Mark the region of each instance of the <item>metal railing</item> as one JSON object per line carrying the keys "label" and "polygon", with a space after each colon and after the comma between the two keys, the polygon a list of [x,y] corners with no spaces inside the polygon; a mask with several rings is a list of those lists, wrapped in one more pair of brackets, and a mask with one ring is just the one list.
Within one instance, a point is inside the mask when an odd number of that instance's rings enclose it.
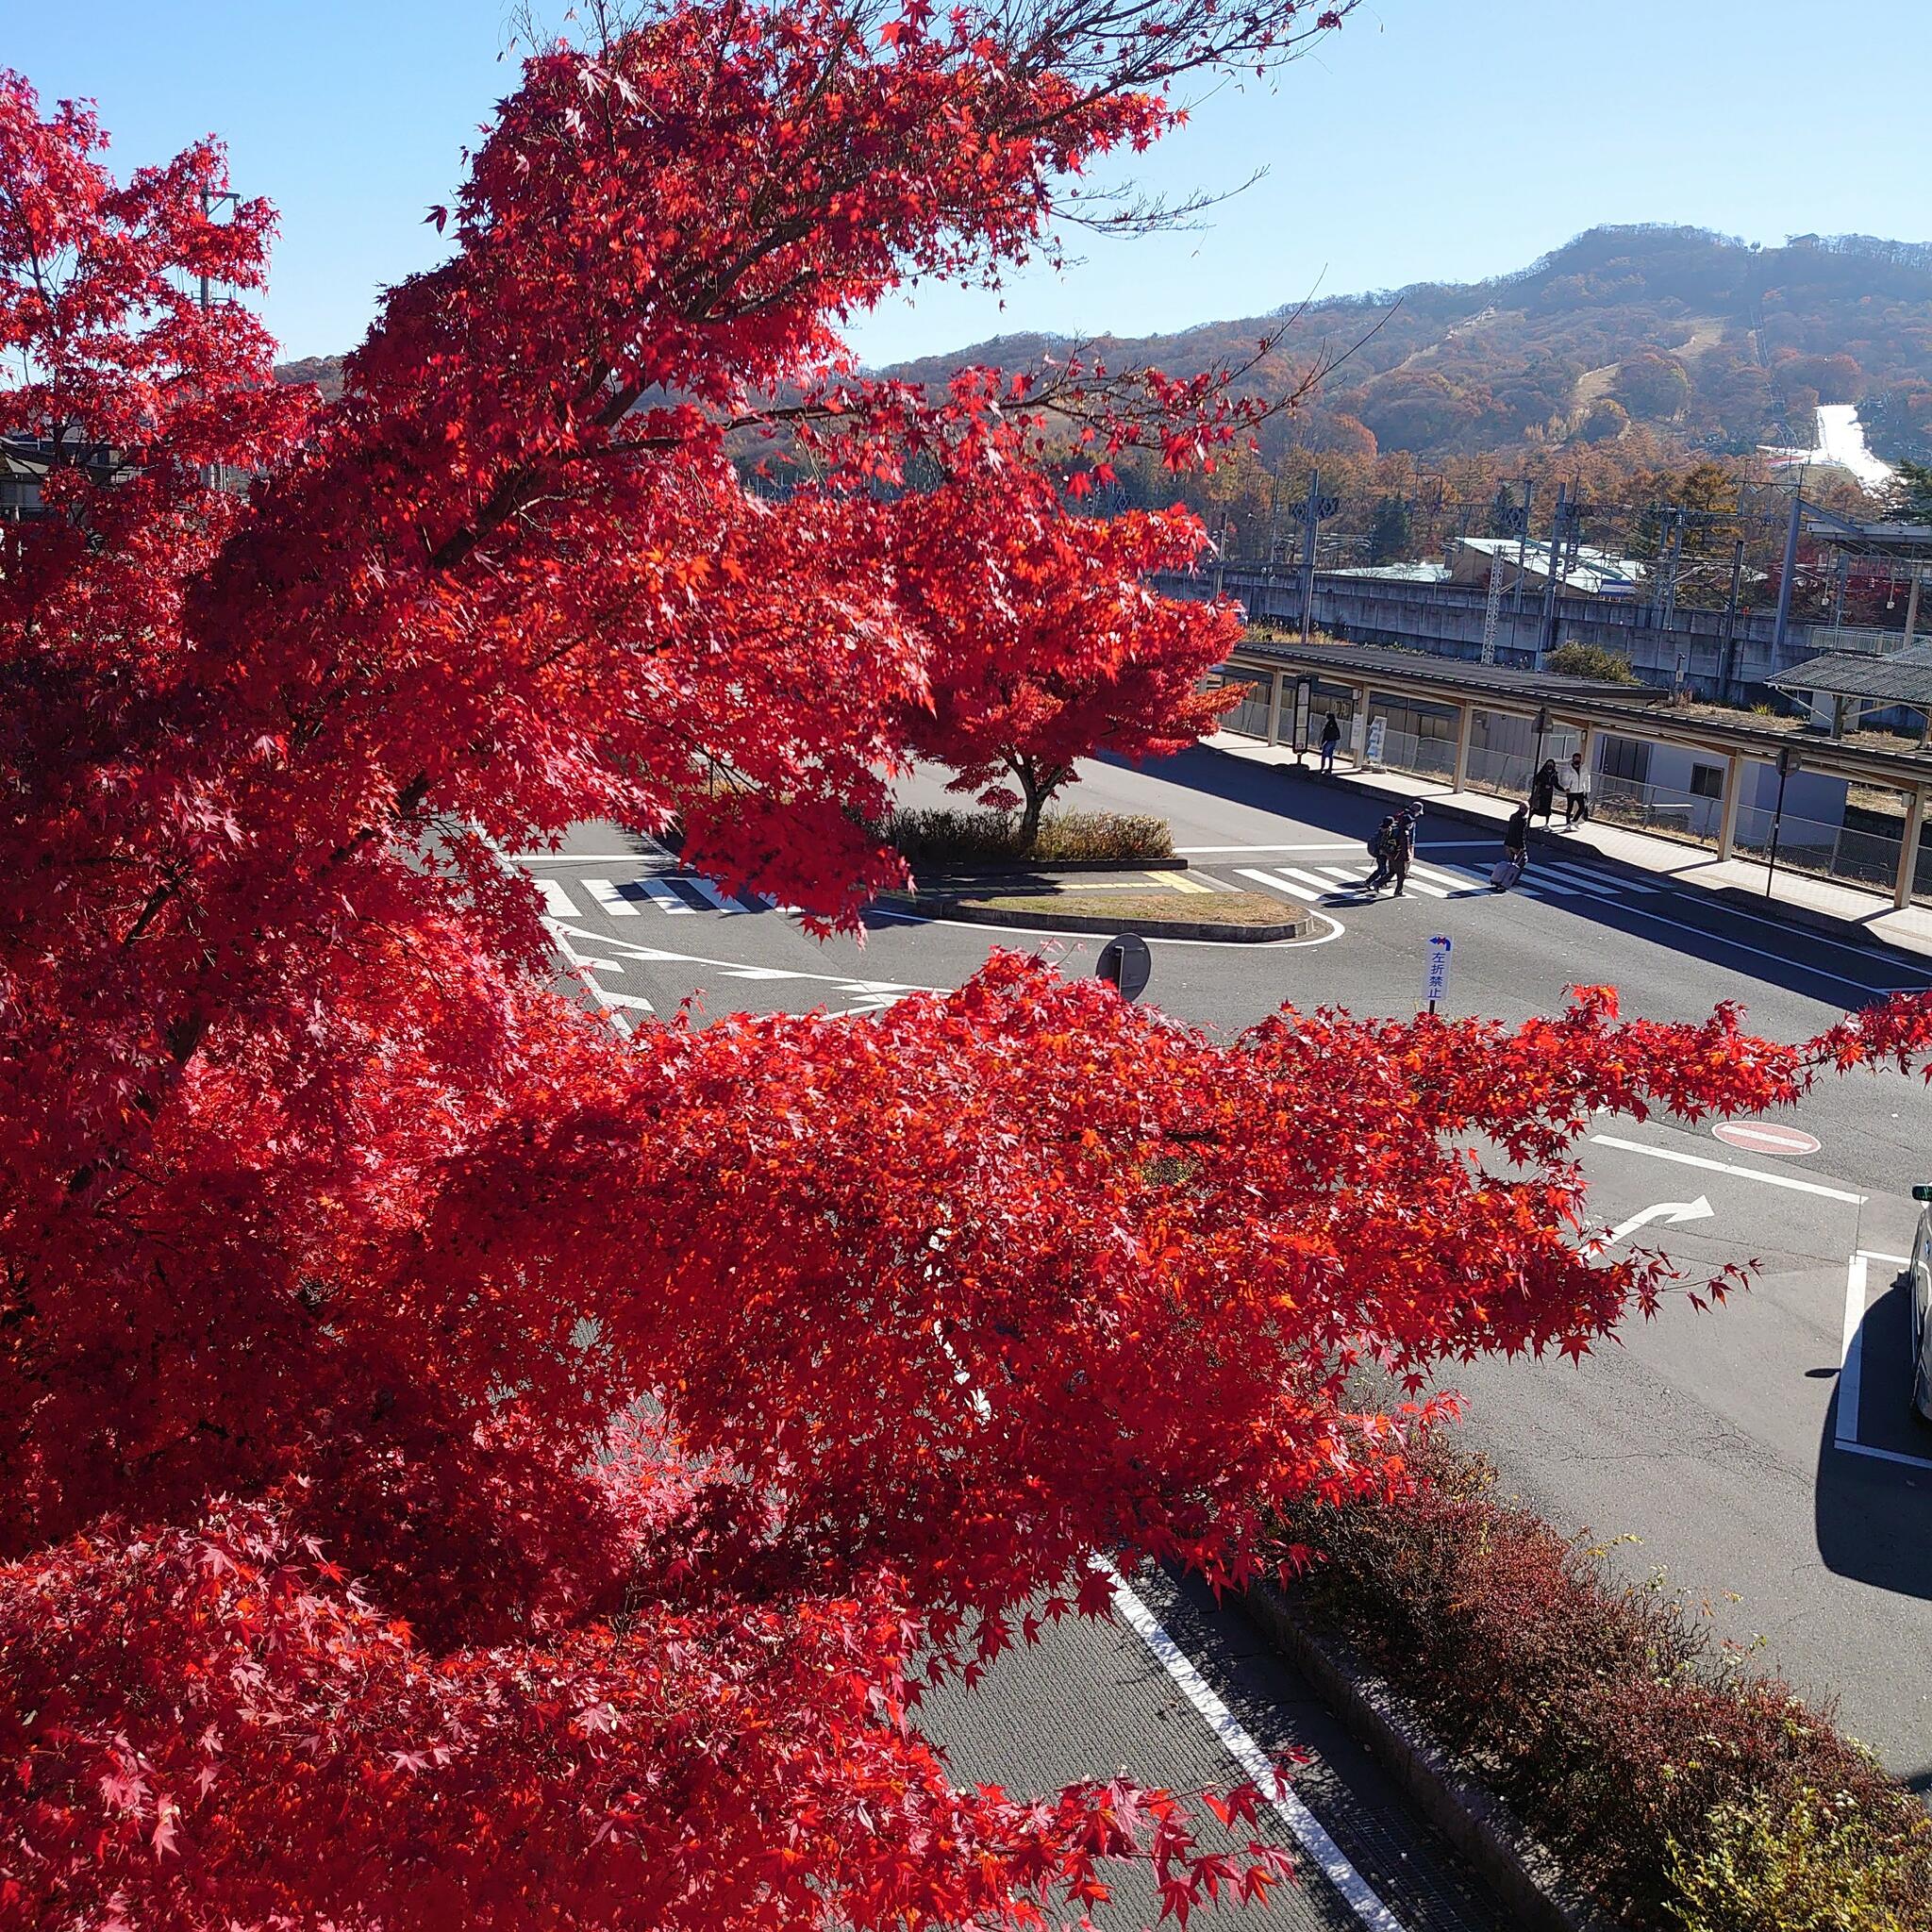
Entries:
{"label": "metal railing", "polygon": [[[1902,628],[1896,630],[1867,625],[1813,625],[1807,628],[1807,641],[1813,654],[1851,654],[1885,657],[1896,654],[1907,646],[1907,635]],[[1925,599],[1923,624],[1909,640],[1914,644],[1932,643],[1932,598]]]}
{"label": "metal railing", "polygon": [[1723,799],[1670,786],[1597,773],[1591,801],[1591,816],[1604,823],[1675,839],[1690,843],[1716,847],[1721,830]]}
{"label": "metal railing", "polygon": [[1390,727],[1385,724],[1382,736],[1381,761],[1384,767],[1447,781],[1453,779],[1456,758],[1456,747],[1453,740],[1417,734]]}
{"label": "metal railing", "polygon": [[1777,867],[1873,890],[1891,891],[1897,879],[1902,837],[1868,829],[1811,820],[1787,813],[1779,821],[1769,807],[1740,808],[1733,848],[1736,856],[1769,858],[1775,823]]}

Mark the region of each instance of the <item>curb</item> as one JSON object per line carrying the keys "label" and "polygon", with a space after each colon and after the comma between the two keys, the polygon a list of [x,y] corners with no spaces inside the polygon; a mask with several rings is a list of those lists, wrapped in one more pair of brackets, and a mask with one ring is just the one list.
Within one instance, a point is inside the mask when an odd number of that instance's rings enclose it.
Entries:
{"label": "curb", "polygon": [[1120,921],[1091,915],[1048,912],[1035,914],[991,910],[952,899],[913,894],[902,901],[916,912],[985,926],[1115,936],[1127,929],[1149,939],[1182,939],[1261,944],[1306,937],[1315,930],[1315,918],[1304,908],[1294,919],[1274,924],[1240,925],[1199,920],[1141,920],[1124,929]]}
{"label": "curb", "polygon": [[1097,858],[1028,861],[1022,858],[946,861],[908,859],[908,865],[916,874],[925,872],[943,876],[968,876],[975,878],[1036,878],[1064,873],[1131,873],[1182,871],[1190,870],[1190,858],[1177,855],[1148,858]]}
{"label": "curb", "polygon": [[1609,1920],[1565,1880],[1553,1857],[1521,1826],[1501,1801],[1465,1777],[1419,1730],[1389,1686],[1358,1670],[1339,1644],[1317,1633],[1287,1595],[1257,1582],[1243,1596],[1244,1608],[1264,1637],[1288,1657],[1346,1729],[1431,1824],[1457,1849],[1522,1925],[1533,1932],[1614,1932]]}
{"label": "curb", "polygon": [[[1775,908],[1777,918],[1784,923],[1828,935],[1857,941],[1861,947],[1924,969],[1927,958],[1872,932],[1863,920],[1842,916],[1782,900],[1766,901],[1762,894],[1743,886],[1703,887],[1711,898],[1765,917],[1767,904]],[[1893,909],[1888,902],[1874,917]]]}

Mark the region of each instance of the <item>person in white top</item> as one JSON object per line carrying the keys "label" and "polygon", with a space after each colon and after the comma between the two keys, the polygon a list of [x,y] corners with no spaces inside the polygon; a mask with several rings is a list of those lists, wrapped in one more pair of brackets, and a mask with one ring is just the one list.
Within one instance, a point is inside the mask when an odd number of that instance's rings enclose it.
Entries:
{"label": "person in white top", "polygon": [[1590,819],[1591,782],[1582,753],[1573,755],[1568,764],[1559,770],[1558,785],[1565,795],[1566,826]]}

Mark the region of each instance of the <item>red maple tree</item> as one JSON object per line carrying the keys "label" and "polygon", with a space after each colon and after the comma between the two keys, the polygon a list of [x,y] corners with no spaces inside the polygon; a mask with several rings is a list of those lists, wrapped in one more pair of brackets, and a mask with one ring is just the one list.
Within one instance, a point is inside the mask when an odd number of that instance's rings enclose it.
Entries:
{"label": "red maple tree", "polygon": [[[683,825],[696,860],[845,921],[896,865],[865,834],[932,676],[934,585],[1013,563],[998,517],[961,520],[936,559],[908,537],[905,476],[997,480],[1072,426],[1186,453],[1241,433],[1216,383],[1065,374],[1038,391],[968,376],[937,401],[849,374],[834,325],[909,273],[988,273],[1039,246],[1058,183],[1107,150],[1158,134],[1174,73],[1277,57],[1297,21],[1176,0],[888,18],[792,0],[763,8],[677,8],[532,60],[475,156],[446,263],[395,290],[328,409],[275,387],[261,329],[197,283],[258,284],[272,219],[258,203],[210,219],[225,176],[211,146],[115,184],[91,115],[0,78],[0,425],[45,473],[37,510],[0,535],[0,1919],[92,1927],[1022,1925],[1103,1894],[1109,1859],[1151,1859],[1170,1902],[1267,1889],[1278,1853],[1204,1851],[1180,1799],[1098,1781],[1040,1798],[958,1786],[917,1728],[916,1672],[978,1664],[1041,1616],[1106,1606],[1090,1551],[1250,1575],[1271,1501],[1400,1483],[1407,1438],[1434,1413],[1352,1414],[1346,1377],[1367,1357],[1404,1377],[1480,1350],[1581,1349],[1666,1286],[1662,1265],[1580,1243],[1574,1144],[1592,1108],[1758,1109],[1797,1094],[1818,1068],[1919,1051],[1932,1016],[1897,1004],[1789,1050],[1749,1040],[1727,1009],[1702,1026],[1620,1024],[1606,994],[1519,1028],[1291,1013],[1221,1042],[1015,958],[864,1025],[786,1018],[651,1026],[626,1045],[552,991],[535,893],[498,855],[589,817]],[[791,436],[817,480],[774,503],[742,487],[738,441]]]}
{"label": "red maple tree", "polygon": [[915,620],[930,640],[930,709],[910,712],[907,735],[918,754],[954,768],[952,786],[1003,810],[1020,805],[1019,843],[1030,850],[1046,805],[1074,776],[1077,758],[1103,750],[1137,760],[1176,753],[1208,732],[1239,693],[1204,691],[1203,679],[1238,643],[1242,622],[1236,607],[1165,598],[1150,587],[1152,573],[1191,567],[1205,541],[1199,522],[1186,510],[1135,511],[1107,520],[1074,516],[1044,472],[1016,468],[999,491],[958,481],[907,500],[905,550]]}

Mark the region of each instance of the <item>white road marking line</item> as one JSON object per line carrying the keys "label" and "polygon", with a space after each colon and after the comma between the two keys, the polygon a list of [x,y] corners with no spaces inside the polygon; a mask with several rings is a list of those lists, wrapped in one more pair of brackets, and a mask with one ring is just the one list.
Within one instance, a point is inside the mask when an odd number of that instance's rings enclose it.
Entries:
{"label": "white road marking line", "polygon": [[568,853],[537,851],[499,854],[518,863],[571,863],[632,864],[657,858],[657,853],[624,852],[620,853]]}
{"label": "white road marking line", "polygon": [[1598,873],[1564,861],[1544,859],[1539,857],[1532,859],[1532,869],[1540,874],[1567,881],[1580,891],[1607,896],[1622,891],[1651,893],[1658,889],[1621,877]]}
{"label": "white road marking line", "polygon": [[[1289,887],[1297,891],[1312,891],[1320,894],[1332,893],[1338,890],[1336,882],[1313,871],[1283,865],[1275,869],[1280,877]],[[1361,875],[1345,876],[1341,890],[1359,891],[1361,887]]]}
{"label": "white road marking line", "polygon": [[1455,888],[1436,884],[1422,875],[1420,868],[1411,863],[1407,875],[1407,885],[1426,896],[1447,899]]}
{"label": "white road marking line", "polygon": [[599,908],[610,918],[638,916],[639,908],[633,902],[622,896],[608,878],[587,877],[579,881]]}
{"label": "white road marking line", "polygon": [[1532,855],[1524,870],[1521,884],[1526,886],[1534,884],[1541,885],[1554,894],[1574,895],[1591,890],[1573,877],[1567,876],[1559,870],[1541,861]]}
{"label": "white road marking line", "polygon": [[625,958],[649,962],[692,964],[713,968],[728,976],[765,980],[801,980],[846,989],[858,986],[869,991],[944,991],[950,989],[896,982],[857,981],[850,974],[822,973],[765,966],[674,952],[625,939],[553,924],[553,934],[565,941],[575,939],[617,951]]}
{"label": "white road marking line", "polygon": [[1423,879],[1435,883],[1449,892],[1459,892],[1471,890],[1477,882],[1474,875],[1457,873],[1439,867],[1428,867],[1415,862],[1410,869],[1411,880]]}
{"label": "white road marking line", "polygon": [[691,888],[715,909],[736,912],[741,909],[736,903],[724,894],[712,881],[699,874],[680,874],[682,882]]}
{"label": "white road marking line", "polygon": [[1868,1258],[1863,1252],[1856,1252],[1849,1257],[1841,1350],[1841,1371],[1839,1382],[1835,1436],[1839,1447],[1857,1440],[1862,1362],[1861,1331],[1866,1310]]}
{"label": "white road marking line", "polygon": [[[600,1010],[614,1030],[625,1039],[634,1038],[634,1027],[618,1008],[618,1003],[595,979],[591,970],[594,966],[622,971],[612,963],[589,958],[573,945],[567,929],[554,920],[546,919],[545,924],[553,941],[566,959],[579,968],[578,982],[596,1001]],[[575,937],[595,941],[595,936],[577,930]]]}
{"label": "white road marking line", "polygon": [[1278,892],[1304,893],[1312,891],[1319,895],[1325,894],[1332,890],[1327,882],[1310,874],[1297,874],[1283,866],[1272,872],[1257,868],[1237,868],[1239,875]]}
{"label": "white road marking line", "polygon": [[1109,1563],[1096,1557],[1093,1567],[1110,1582],[1116,1612],[1135,1630],[1227,1753],[1311,1859],[1316,1862],[1358,1920],[1375,1932],[1405,1932],[1404,1926],[1343,1854],[1309,1808],[1290,1790],[1276,1790],[1276,1769],[1155,1616],[1147,1605]]}
{"label": "white road marking line", "polygon": [[1833,1447],[1840,1452],[1917,1468],[1932,1469],[1932,1459],[1852,1441],[1835,1441]]}
{"label": "white road marking line", "polygon": [[578,917],[577,909],[560,881],[546,877],[535,881],[543,898],[545,911],[552,916],[574,919]]}
{"label": "white road marking line", "polygon": [[1592,1143],[1681,1164],[1757,1181],[1792,1191],[1854,1205],[1863,1205],[1867,1196],[1789,1175],[1609,1135],[1594,1134],[1588,1137]]}
{"label": "white road marking line", "polygon": [[661,910],[670,915],[693,915],[696,909],[686,902],[667,884],[658,878],[644,878],[634,881]]}
{"label": "white road marking line", "polygon": [[[1797,966],[1800,970],[1853,987],[1872,996],[1895,991],[1923,991],[1927,987],[1878,988],[1791,958],[1787,955],[1750,946],[1741,941],[1723,938],[1720,942],[1757,956]],[[1176,847],[1182,854],[1309,852],[1358,849],[1359,841],[1334,843]],[[1617,881],[1624,890],[1646,893],[1712,896],[1693,884],[1680,884],[1674,874],[1658,874],[1661,884],[1638,884],[1620,874]],[[1772,925],[1782,931],[1790,931],[1790,925],[1713,898],[1710,903],[1727,920]],[[1869,961],[1874,958],[1873,949],[1807,931],[1804,934],[1808,944],[1855,955]],[[1419,849],[1438,851],[1494,848],[1495,840],[1426,841]],[[1720,937],[1708,928],[1675,921],[1647,909],[1631,908],[1645,918],[1710,939]],[[1932,964],[1924,970],[1932,978]]]}
{"label": "white road marking line", "polygon": [[[1808,975],[1850,987],[1869,997],[1879,997],[1885,990],[1815,965],[1789,954],[1756,946],[1728,937],[1717,929],[1670,918],[1644,906],[1630,905],[1623,908],[1633,916],[1692,934],[1707,941],[1774,961]],[[1735,914],[1725,902],[1713,902],[1713,908],[1727,919],[1736,916],[1751,918],[1755,915]],[[1851,946],[1840,946],[1839,950],[1858,951]],[[1807,932],[1805,936],[1808,942],[1815,937]],[[1829,941],[1818,941],[1824,944],[1837,944]],[[1790,926],[1780,928],[1790,933]]]}
{"label": "white road marking line", "polygon": [[608,1007],[618,1007],[641,1010],[647,1013],[655,1013],[655,1008],[649,1001],[642,997],[610,990],[598,985],[594,989],[601,1001]]}
{"label": "white road marking line", "polygon": [[1861,1250],[1849,1257],[1843,1338],[1833,1445],[1840,1452],[1910,1467],[1932,1468],[1932,1459],[1862,1443],[1857,1440],[1861,1397],[1863,1324],[1867,1310],[1868,1263],[1874,1260],[1902,1269],[1909,1266],[1909,1257]]}

